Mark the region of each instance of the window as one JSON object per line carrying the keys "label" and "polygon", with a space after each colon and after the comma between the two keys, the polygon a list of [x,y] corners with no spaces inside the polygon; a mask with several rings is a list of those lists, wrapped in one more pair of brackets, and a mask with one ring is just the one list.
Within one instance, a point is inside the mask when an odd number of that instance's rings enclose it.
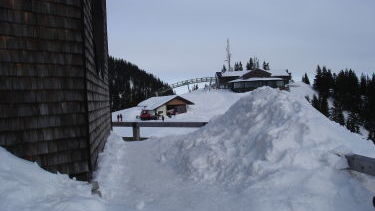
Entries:
{"label": "window", "polygon": [[234,82],[234,87],[235,89],[239,88],[243,88],[244,86],[242,82],[236,82],[235,84]]}
{"label": "window", "polygon": [[283,87],[284,85],[284,81],[277,81],[276,83],[277,87]]}
{"label": "window", "polygon": [[248,81],[250,82],[246,82],[245,87],[248,88],[256,88],[260,86],[261,85],[259,81]]}

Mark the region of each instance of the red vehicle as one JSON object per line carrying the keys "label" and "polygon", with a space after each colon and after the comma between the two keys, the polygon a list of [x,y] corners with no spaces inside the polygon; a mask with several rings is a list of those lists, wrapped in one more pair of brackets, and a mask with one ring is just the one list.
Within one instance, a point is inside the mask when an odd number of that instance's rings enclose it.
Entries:
{"label": "red vehicle", "polygon": [[141,120],[157,120],[158,118],[158,116],[154,115],[151,114],[146,111],[148,110],[142,110],[140,117]]}

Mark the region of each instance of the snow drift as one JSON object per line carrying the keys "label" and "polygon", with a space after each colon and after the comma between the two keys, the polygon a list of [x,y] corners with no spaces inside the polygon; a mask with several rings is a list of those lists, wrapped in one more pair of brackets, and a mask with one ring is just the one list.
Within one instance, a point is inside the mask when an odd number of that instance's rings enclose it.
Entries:
{"label": "snow drift", "polygon": [[241,99],[230,108],[225,114],[211,122],[203,129],[175,140],[175,146],[165,153],[167,160],[173,160],[181,171],[181,175],[189,175],[192,179],[211,183],[216,182],[228,184],[243,184],[259,177],[263,177],[275,171],[291,168],[317,171],[329,166],[329,169],[342,169],[346,167],[346,160],[339,156],[351,152],[374,157],[374,147],[371,142],[364,140],[359,136],[348,131],[344,128],[329,120],[317,111],[304,99],[299,99],[286,92],[268,88],[262,88],[254,91],[248,96]]}
{"label": "snow drift", "polygon": [[75,181],[71,179],[66,175],[57,174],[53,174],[42,169],[36,164],[16,157],[0,147],[0,210],[3,211],[26,210],[51,211],[49,210],[60,211],[70,211],[99,210],[105,210],[103,203],[95,196],[91,196],[91,188],[89,184],[84,182]]}
{"label": "snow drift", "polygon": [[[329,120],[313,108],[305,99],[291,93],[264,87],[251,92],[229,108],[227,112],[211,121],[204,127],[190,134],[154,139],[140,143],[122,143],[114,139],[108,143],[100,164],[101,168],[97,177],[101,184],[104,195],[108,200],[121,201],[135,208],[150,210],[265,210],[373,210],[371,203],[373,193],[365,187],[364,180],[374,180],[369,176],[351,173],[346,170],[347,164],[343,154],[352,153],[375,157],[374,146],[360,136],[349,132],[343,127]],[[111,162],[121,166],[121,173],[116,167],[109,167]]]}

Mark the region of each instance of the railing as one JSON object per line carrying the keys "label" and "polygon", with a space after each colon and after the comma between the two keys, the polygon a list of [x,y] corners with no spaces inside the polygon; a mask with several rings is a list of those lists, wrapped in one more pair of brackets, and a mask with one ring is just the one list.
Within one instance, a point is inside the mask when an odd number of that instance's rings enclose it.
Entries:
{"label": "railing", "polygon": [[112,122],[112,126],[115,127],[132,127],[133,129],[133,135],[132,140],[141,140],[140,131],[140,127],[173,127],[192,128],[201,127],[207,124],[207,122]]}
{"label": "railing", "polygon": [[158,91],[158,93],[163,93],[171,89],[177,88],[183,86],[189,85],[189,84],[206,83],[208,82],[212,84],[213,83],[215,82],[216,78],[214,77],[200,77],[202,78],[198,78],[186,80],[174,83],[169,85],[172,88],[165,88]]}

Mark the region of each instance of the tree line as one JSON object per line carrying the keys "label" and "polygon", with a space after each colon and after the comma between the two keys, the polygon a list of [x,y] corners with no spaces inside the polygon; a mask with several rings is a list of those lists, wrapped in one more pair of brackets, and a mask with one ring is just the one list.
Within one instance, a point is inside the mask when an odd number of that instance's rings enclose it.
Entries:
{"label": "tree line", "polygon": [[[169,85],[153,75],[142,70],[137,66],[129,62],[119,58],[115,58],[110,56],[108,61],[109,81],[110,97],[111,111],[115,111],[135,106],[140,102],[150,97],[155,96],[157,91],[163,88],[170,88]],[[167,95],[173,94],[172,89],[162,94]]]}
{"label": "tree line", "polygon": [[[247,60],[246,66],[246,70],[252,70],[259,69],[261,68],[259,60],[257,57],[252,57],[254,58],[250,58],[248,62]],[[242,63],[243,62],[235,62],[233,70],[236,71],[241,71],[244,69]],[[266,70],[270,70],[270,67],[269,62],[263,61],[262,65],[262,69]],[[230,71],[232,71],[232,67],[228,68],[224,65],[223,66],[221,72],[223,73],[229,70]]]}
{"label": "tree line", "polygon": [[[370,76],[363,74],[359,77],[356,74],[352,69],[341,70],[338,74],[333,73],[329,68],[317,66],[315,77],[313,83],[313,88],[319,93],[318,96],[314,95],[312,99],[308,99],[315,108],[332,120],[348,128],[351,132],[360,133],[360,126],[364,127],[369,133],[367,138],[375,143],[375,73]],[[302,81],[307,84],[311,84],[307,74],[302,77]],[[328,98],[334,102],[330,109],[328,103]],[[345,119],[344,117],[344,112],[348,113]]]}

